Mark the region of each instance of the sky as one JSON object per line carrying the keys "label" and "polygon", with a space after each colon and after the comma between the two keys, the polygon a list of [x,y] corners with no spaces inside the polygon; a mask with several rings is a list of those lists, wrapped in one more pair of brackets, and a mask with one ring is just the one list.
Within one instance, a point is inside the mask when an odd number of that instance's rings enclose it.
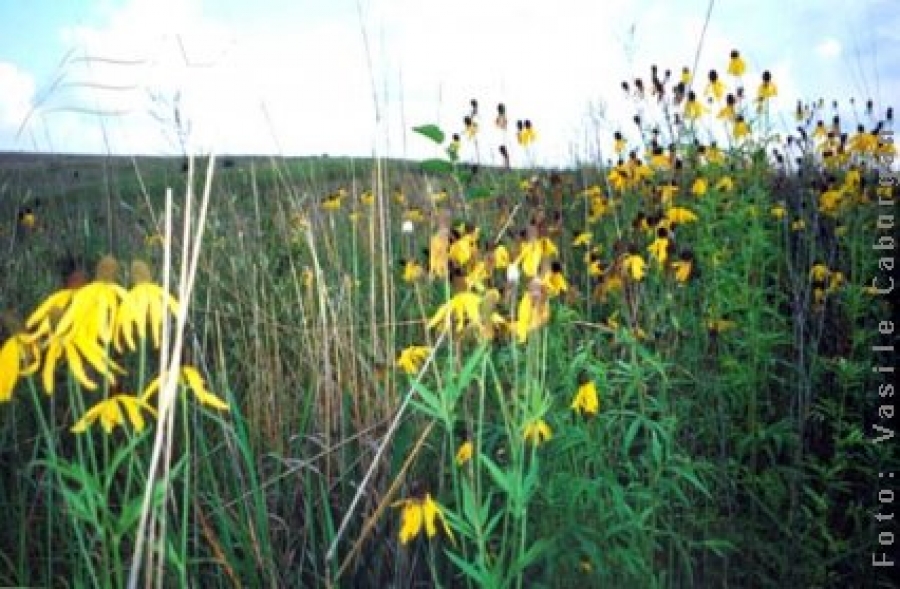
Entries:
{"label": "sky", "polygon": [[[441,149],[410,130],[418,124],[436,123],[450,133],[460,131],[472,98],[479,100],[479,131],[476,141],[464,141],[462,154],[466,159],[498,164],[497,146],[507,143],[514,164],[563,165],[608,155],[613,131],[620,130],[634,140],[632,118],[639,108],[648,120],[659,114],[622,93],[622,80],[648,76],[651,63],[677,73],[696,62],[695,87],[702,92],[709,69],[719,70],[731,90],[740,83],[754,96],[763,70],[770,70],[779,92],[766,123],[775,130],[795,127],[791,114],[798,99],[840,101],[846,121],[851,96],[861,105],[871,98],[880,114],[900,93],[900,63],[890,53],[900,46],[900,11],[895,0],[716,0],[703,35],[710,0],[453,0],[257,0],[0,0],[0,151],[163,154],[187,153],[386,156],[420,158],[442,155]],[[517,147],[512,130],[501,132],[493,123],[498,102],[505,103],[510,120],[531,119],[539,137],[528,150]],[[739,50],[749,66],[740,82],[724,75],[730,50]],[[713,138],[719,124],[711,117],[702,127]]]}

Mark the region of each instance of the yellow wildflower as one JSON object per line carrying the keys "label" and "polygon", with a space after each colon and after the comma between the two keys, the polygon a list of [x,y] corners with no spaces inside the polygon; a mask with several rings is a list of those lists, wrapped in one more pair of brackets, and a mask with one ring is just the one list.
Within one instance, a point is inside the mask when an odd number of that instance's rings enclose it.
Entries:
{"label": "yellow wildflower", "polygon": [[123,339],[131,351],[137,348],[133,335],[135,326],[140,340],[146,340],[147,325],[149,321],[154,346],[159,348],[164,314],[166,307],[175,316],[178,312],[178,303],[169,293],[160,286],[152,282],[152,276],[148,264],[135,259],[132,263],[132,276],[134,285],[126,294],[121,301],[117,318],[115,344],[116,349],[121,352]]}
{"label": "yellow wildflower", "polygon": [[544,419],[537,419],[529,422],[523,427],[523,439],[527,442],[529,442],[536,446],[552,439],[552,430]]}
{"label": "yellow wildflower", "polygon": [[730,58],[727,71],[731,76],[740,77],[746,72],[746,63],[740,55],[739,51],[733,49],[730,54]]}
{"label": "yellow wildflower", "polygon": [[[660,267],[664,266],[668,257],[670,242],[664,229],[662,230],[663,234],[657,236],[655,240],[647,248],[652,258],[654,258],[659,263]],[[640,280],[640,278],[635,278],[636,280]]]}
{"label": "yellow wildflower", "polygon": [[706,108],[697,100],[696,95],[694,91],[689,91],[688,94],[687,100],[684,107],[684,116],[686,120],[692,121],[698,119],[706,112]]}
{"label": "yellow wildflower", "polygon": [[830,272],[828,268],[825,264],[820,262],[815,262],[812,266],[809,273],[811,280],[815,282],[824,282],[829,276]]}
{"label": "yellow wildflower", "polygon": [[709,81],[705,90],[705,95],[714,97],[718,101],[722,99],[725,93],[725,86],[715,70],[711,70],[709,73]]}
{"label": "yellow wildflower", "polygon": [[599,409],[599,399],[597,390],[594,381],[589,381],[580,385],[570,407],[583,415],[596,415]]}
{"label": "yellow wildflower", "polygon": [[[181,368],[179,375],[179,381],[182,387],[190,389],[200,403],[221,410],[229,410],[229,405],[207,389],[204,380],[196,368],[186,365]],[[158,391],[161,384],[161,377],[157,376],[150,384],[141,396],[141,400],[147,400]]]}
{"label": "yellow wildflower", "polygon": [[777,96],[777,88],[772,79],[772,74],[767,70],[762,73],[762,81],[758,90],[757,99],[760,103],[764,103],[768,99]]}
{"label": "yellow wildflower", "polygon": [[476,250],[479,231],[477,227],[473,232],[467,233],[455,240],[449,247],[449,257],[460,266],[465,266],[474,254]]}
{"label": "yellow wildflower", "polygon": [[481,325],[479,309],[481,304],[481,297],[476,293],[464,291],[456,294],[447,302],[440,307],[426,326],[430,329],[440,325],[444,328],[448,327],[451,322],[455,323],[457,333],[461,332],[467,324]]}
{"label": "yellow wildflower", "polygon": [[493,254],[494,264],[494,268],[498,270],[506,269],[509,265],[510,261],[510,255],[508,249],[502,244],[498,244],[494,250]]}
{"label": "yellow wildflower", "polygon": [[99,419],[106,434],[112,433],[113,428],[124,424],[126,415],[136,432],[141,432],[145,427],[145,421],[141,411],[146,411],[156,416],[156,410],[149,405],[144,398],[139,398],[133,395],[125,394],[118,394],[99,402],[92,407],[70,428],[73,433],[83,433],[95,422]]}
{"label": "yellow wildflower", "polygon": [[554,262],[552,270],[544,277],[543,283],[547,290],[548,294],[552,297],[558,296],[560,294],[567,291],[568,285],[566,279],[561,270],[561,268],[557,262]]}
{"label": "yellow wildflower", "polygon": [[394,507],[402,507],[399,537],[401,544],[405,545],[418,536],[424,527],[428,538],[434,537],[437,532],[437,522],[440,522],[446,535],[453,541],[453,536],[444,516],[443,509],[437,502],[432,499],[430,494],[426,493],[425,498],[414,498],[401,500],[393,504]]}
{"label": "yellow wildflower", "polygon": [[414,374],[418,372],[423,361],[425,361],[431,352],[431,348],[427,346],[410,346],[402,350],[395,364],[407,374]]}
{"label": "yellow wildflower", "polygon": [[625,255],[622,261],[623,270],[633,281],[641,281],[645,275],[646,269],[646,263],[642,257],[635,253],[631,253]]}
{"label": "yellow wildflower", "polygon": [[25,339],[21,333],[14,333],[0,348],[0,402],[6,402],[10,400],[20,376],[27,376],[37,371],[40,361],[38,345]]}
{"label": "yellow wildflower", "polygon": [[693,181],[691,189],[691,193],[696,196],[701,196],[705,195],[708,189],[708,183],[706,179],[702,177],[698,177]]}
{"label": "yellow wildflower", "polygon": [[716,184],[715,189],[724,192],[731,192],[734,188],[734,182],[730,176],[723,176]]}
{"label": "yellow wildflower", "polygon": [[591,243],[592,237],[592,232],[585,231],[580,233],[573,239],[572,244],[575,247],[580,247],[587,246]]}
{"label": "yellow wildflower", "polygon": [[666,218],[669,222],[680,225],[697,221],[699,219],[694,212],[689,209],[681,207],[671,207],[666,212]]}
{"label": "yellow wildflower", "polygon": [[434,278],[446,278],[448,274],[449,250],[450,246],[449,239],[449,230],[445,228],[441,228],[432,237],[430,241],[429,252],[429,273]]}
{"label": "yellow wildflower", "polygon": [[523,295],[517,308],[517,313],[513,328],[518,342],[522,344],[526,343],[528,334],[533,331],[543,326],[549,321],[550,313],[549,302],[545,287],[539,280],[533,280]]}
{"label": "yellow wildflower", "polygon": [[469,440],[465,440],[459,447],[455,456],[455,463],[460,466],[471,460],[474,452],[474,444]]}

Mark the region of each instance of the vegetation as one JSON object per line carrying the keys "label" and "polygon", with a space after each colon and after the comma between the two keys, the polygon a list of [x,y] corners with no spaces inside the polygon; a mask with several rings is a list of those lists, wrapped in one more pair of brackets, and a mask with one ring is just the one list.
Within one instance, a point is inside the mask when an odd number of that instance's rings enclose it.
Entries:
{"label": "vegetation", "polygon": [[[743,62],[735,51],[724,77],[711,77],[704,93],[688,73],[676,83],[654,70],[649,84],[626,83],[641,141],[604,137],[614,158],[557,170],[484,167],[460,155],[479,134],[475,100],[460,133],[448,136],[437,123],[416,127],[420,142],[434,141],[436,158],[421,162],[335,158],[214,158],[174,159],[9,157],[0,177],[2,351],[0,355],[0,500],[6,524],[0,530],[0,584],[14,586],[165,586],[776,587],[891,586],[871,557],[892,549],[879,544],[878,477],[898,464],[887,394],[891,355],[877,351],[895,340],[886,283],[893,241],[894,193],[878,176],[893,156],[892,114],[854,104],[860,127],[851,129],[824,102],[798,104],[797,129],[789,136],[769,121],[768,101],[778,90],[767,72],[754,95],[745,97]],[[503,106],[488,124],[510,127],[510,150],[540,150],[539,127],[512,123]]]}

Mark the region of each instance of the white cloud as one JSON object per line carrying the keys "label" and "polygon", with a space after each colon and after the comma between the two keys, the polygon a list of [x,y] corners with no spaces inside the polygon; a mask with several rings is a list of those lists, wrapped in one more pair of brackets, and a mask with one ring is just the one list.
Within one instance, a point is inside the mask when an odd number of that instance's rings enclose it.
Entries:
{"label": "white cloud", "polygon": [[[59,84],[47,79],[29,136],[53,142],[55,149],[104,149],[101,121],[114,152],[178,151],[174,105],[189,125],[194,148],[234,152],[368,154],[377,144],[382,153],[410,157],[431,157],[434,146],[409,131],[414,124],[437,122],[449,132],[459,131],[471,97],[480,101],[482,131],[477,148],[482,161],[498,161],[497,146],[505,141],[517,162],[525,160],[510,132],[505,137],[491,125],[498,101],[506,103],[511,120],[531,118],[540,136],[533,153],[538,163],[570,162],[572,151],[595,154],[598,145],[608,150],[614,129],[632,133],[636,105],[621,93],[620,82],[640,75],[646,82],[653,62],[677,77],[683,65],[693,65],[708,0],[688,0],[678,6],[659,0],[622,0],[617,2],[521,0],[457,0],[440,6],[418,0],[363,0],[360,15],[355,0],[336,0],[326,5],[303,0],[285,3],[278,9],[248,9],[244,3],[224,5],[207,0],[130,0],[121,5],[108,5],[101,21],[61,30],[62,41],[76,49],[60,70]],[[762,69],[770,69],[781,92],[776,104],[790,110],[800,92],[828,93],[822,83],[841,89],[839,73],[801,68],[811,50],[835,58],[851,43],[815,2],[785,11],[781,21],[748,8],[756,5],[752,0],[735,0],[735,5],[717,5],[708,24],[695,77],[695,88],[702,94],[710,68],[724,75],[730,49],[740,49],[750,67],[742,82],[748,96],[754,97]],[[17,78],[20,98],[0,97],[8,105],[13,100],[19,113],[34,95]],[[796,24],[806,19],[817,24],[806,34]],[[597,105],[605,106],[605,118],[591,115]],[[376,98],[382,118],[376,121]],[[650,116],[656,107],[643,106]]]}
{"label": "white cloud", "polygon": [[826,38],[817,45],[815,49],[817,54],[821,57],[828,59],[832,59],[841,55],[842,51],[842,46],[840,42],[833,38]]}
{"label": "white cloud", "polygon": [[0,94],[0,132],[4,135],[14,135],[26,120],[32,108],[35,91],[35,82],[29,73],[21,71],[16,65],[0,61],[0,86],[3,90]]}

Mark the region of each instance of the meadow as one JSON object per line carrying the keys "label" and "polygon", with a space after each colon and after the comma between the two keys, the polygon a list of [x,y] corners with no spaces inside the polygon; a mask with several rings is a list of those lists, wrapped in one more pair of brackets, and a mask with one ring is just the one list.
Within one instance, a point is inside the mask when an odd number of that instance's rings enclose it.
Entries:
{"label": "meadow", "polygon": [[[879,175],[894,157],[893,114],[861,98],[851,103],[803,102],[789,122],[767,116],[777,81],[747,75],[732,60],[720,79],[628,81],[623,86],[635,104],[638,141],[611,134],[599,137],[605,156],[559,169],[480,165],[460,155],[484,126],[508,126],[510,154],[541,150],[539,121],[526,125],[489,105],[460,105],[458,121],[422,121],[413,135],[436,150],[428,161],[328,157],[199,156],[188,158],[6,154],[0,156],[0,511],[0,585],[69,587],[175,586],[358,587],[895,587],[872,555],[893,553],[874,509],[892,510],[878,475],[897,466],[890,401],[894,337],[891,298],[883,287],[893,271],[894,191]],[[647,103],[662,105],[660,119],[636,116]],[[705,131],[712,126],[726,133],[714,144]]]}

